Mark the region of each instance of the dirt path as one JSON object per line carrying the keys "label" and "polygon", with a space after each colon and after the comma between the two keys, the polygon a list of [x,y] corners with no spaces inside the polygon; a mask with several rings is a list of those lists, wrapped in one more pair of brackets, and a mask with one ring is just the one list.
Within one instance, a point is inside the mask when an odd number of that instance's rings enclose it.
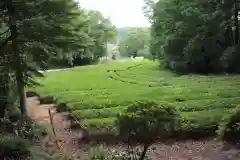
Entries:
{"label": "dirt path", "polygon": [[[207,140],[197,141],[190,140],[182,142],[175,142],[167,144],[155,143],[150,149],[149,156],[156,160],[239,160],[240,158],[239,150],[233,148],[226,150],[222,150],[223,145],[217,141],[211,140]],[[90,145],[79,145],[78,141],[81,136],[81,131],[72,131],[70,128],[70,124],[66,117],[66,113],[55,113],[53,119],[56,132],[56,136],[59,140],[60,148],[62,152],[73,160],[87,160],[89,149],[91,148]],[[47,105],[40,105],[38,98],[34,97],[32,98],[28,98],[28,112],[30,117],[36,120],[40,123],[51,126],[50,120],[49,116],[48,109],[55,106],[51,104]],[[54,139],[52,135],[48,135],[43,141],[43,147],[49,152],[57,148],[53,140]],[[114,150],[123,150],[126,146],[119,144],[114,145],[108,145],[107,147],[109,151]]]}
{"label": "dirt path", "polygon": [[[78,160],[79,159],[84,160],[84,155],[86,156],[82,150],[79,150],[79,146],[77,142],[77,141],[81,135],[81,131],[72,131],[70,128],[70,124],[68,120],[66,118],[66,113],[56,113],[54,108],[54,104],[41,105],[37,97],[32,97],[27,99],[27,104],[28,113],[31,118],[36,120],[38,123],[43,124],[49,127],[52,132],[49,112],[50,107],[54,113],[53,118],[54,126],[56,134],[56,138],[58,139],[58,143],[62,152],[69,157],[74,160]],[[43,141],[43,147],[46,151],[51,152],[52,152],[57,149],[58,149],[54,140],[53,132],[50,133]],[[79,156],[77,155],[81,155],[81,159]],[[81,152],[82,153],[77,153],[77,152]]]}

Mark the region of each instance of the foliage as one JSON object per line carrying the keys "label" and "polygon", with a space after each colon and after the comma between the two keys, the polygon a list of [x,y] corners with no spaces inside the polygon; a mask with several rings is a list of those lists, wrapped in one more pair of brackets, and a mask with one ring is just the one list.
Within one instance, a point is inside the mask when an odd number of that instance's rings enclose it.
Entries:
{"label": "foliage", "polygon": [[34,146],[30,148],[31,154],[31,159],[34,160],[67,160],[67,158],[60,153],[58,152],[53,153],[55,154],[51,154],[51,155],[43,151],[43,149],[38,146]]}
{"label": "foliage", "polygon": [[[164,59],[166,67],[180,73],[184,73],[195,72],[199,73],[222,72],[239,72],[239,65],[236,63],[232,63],[232,59],[224,58],[226,55],[225,50],[230,47],[235,48],[233,52],[228,53],[230,57],[237,57],[239,50],[239,41],[238,10],[233,9],[235,1],[220,0],[212,1],[201,1],[195,0],[191,1],[187,0],[180,1],[172,0],[162,0],[155,3],[147,3],[150,8],[150,19],[152,23],[151,36],[151,43],[150,48],[152,54],[157,56],[160,59]],[[222,56],[225,60],[225,65],[223,65],[220,60]]]}
{"label": "foliage", "polygon": [[51,155],[45,152],[43,152],[41,148],[36,146],[31,146],[31,145],[29,141],[18,136],[2,136],[0,140],[0,158],[3,159],[8,159],[29,160],[27,159],[36,160],[65,160],[66,158],[59,153],[56,152],[55,154]]}
{"label": "foliage", "polygon": [[47,132],[45,127],[41,125],[38,124],[32,120],[31,119],[19,120],[20,116],[18,115],[14,115],[16,116],[11,116],[8,118],[1,119],[1,123],[0,127],[3,132],[6,133],[12,134],[16,136],[23,137],[21,138],[27,139],[34,142],[39,141],[46,133]]}
{"label": "foliage", "polygon": [[239,109],[235,109],[229,114],[225,115],[220,123],[218,131],[219,138],[222,140],[233,143],[237,143],[240,139],[239,138],[240,129],[239,125],[240,119],[239,115],[240,113]]}
{"label": "foliage", "polygon": [[120,151],[113,150],[111,154],[112,154],[112,160],[133,160],[134,159],[133,156],[128,153],[130,152],[124,151],[126,152],[122,151],[124,152],[118,152]]}
{"label": "foliage", "polygon": [[[12,1],[10,5],[14,6],[15,12],[15,19],[18,24],[17,29],[18,34],[17,36],[18,50],[23,57],[25,57],[21,64],[26,73],[36,73],[35,67],[37,66],[44,67],[44,65],[50,58],[55,56],[64,52],[69,53],[69,52],[78,50],[78,48],[84,45],[82,42],[85,40],[80,37],[86,37],[84,33],[80,32],[80,26],[84,25],[84,19],[80,21],[79,16],[83,15],[82,11],[77,8],[76,2],[72,1],[67,1],[63,0],[59,1],[41,1],[37,2],[30,0],[24,3],[17,1]],[[9,34],[7,32],[1,36],[3,37]],[[2,17],[3,24],[8,22],[3,21],[4,17]],[[5,14],[6,18],[11,15]],[[6,8],[1,11],[5,13]],[[9,48],[13,47],[9,44]],[[40,5],[42,9],[39,10]],[[4,47],[7,49],[5,45]]]}
{"label": "foliage", "polygon": [[221,121],[222,117],[229,114],[232,110],[228,110],[217,109],[213,110],[210,110],[194,112],[183,112],[181,115],[181,126],[179,131],[177,131],[175,135],[179,137],[180,138],[194,138],[198,139],[211,136],[215,136],[218,129],[219,123]]}
{"label": "foliage", "polygon": [[20,101],[20,106],[22,114],[26,114],[24,95],[24,86],[29,85],[36,84],[31,77],[36,76],[43,76],[37,71],[40,69],[46,69],[50,67],[54,67],[53,63],[56,63],[56,66],[68,66],[72,63],[72,59],[87,57],[87,59],[91,59],[90,62],[94,61],[105,54],[106,48],[105,44],[109,41],[114,41],[116,30],[109,20],[104,18],[99,12],[93,11],[85,11],[73,0],[51,0],[49,1],[41,0],[37,2],[32,0],[23,1],[13,0],[11,1],[4,1],[0,2],[1,23],[0,32],[0,50],[0,65],[4,67],[0,67],[0,71],[6,74],[1,74],[1,90],[3,91],[0,96],[6,97],[6,100],[1,100],[2,105],[3,105],[0,117],[3,117],[6,106],[10,81],[9,78],[9,72],[15,72],[14,79],[17,83],[17,90]]}
{"label": "foliage", "polygon": [[[136,57],[137,56],[142,56],[139,54],[141,54],[147,57],[148,53],[148,50],[147,50],[149,43],[149,38],[150,38],[149,34],[149,30],[144,28],[138,28],[130,31],[125,38],[124,38],[120,41],[119,46],[120,54],[123,56],[132,56]],[[144,54],[138,52],[143,52],[144,50]]]}
{"label": "foliage", "polygon": [[154,101],[159,104],[168,104],[178,109],[182,118],[182,131],[189,134],[195,134],[200,133],[199,136],[203,133],[207,135],[215,133],[222,116],[226,115],[230,111],[235,108],[240,102],[239,75],[212,75],[206,76],[193,74],[180,76],[159,68],[158,62],[143,61],[110,62],[105,64],[100,64],[92,66],[77,67],[67,71],[54,72],[50,73],[45,73],[45,78],[39,78],[35,79],[43,86],[38,86],[28,89],[36,92],[42,95],[54,96],[59,103],[65,103],[72,114],[80,120],[81,125],[91,133],[117,133],[117,128],[115,121],[118,114],[125,110],[128,106],[138,101],[146,101],[144,100]]}
{"label": "foliage", "polygon": [[129,106],[123,113],[118,116],[119,134],[127,138],[127,140],[131,139],[144,144],[147,143],[147,144],[151,144],[158,138],[165,138],[173,134],[179,124],[180,114],[179,116],[178,111],[173,108],[166,105],[158,105],[157,103],[145,101],[139,101],[141,102],[136,102],[136,103]]}
{"label": "foliage", "polygon": [[109,155],[108,155],[107,151],[106,151],[104,146],[103,145],[99,145],[94,148],[91,148],[89,155],[89,159],[92,160],[107,160]]}
{"label": "foliage", "polygon": [[1,136],[0,143],[0,159],[20,159],[25,160],[27,159],[31,156],[30,153],[28,141],[20,137],[16,136]]}
{"label": "foliage", "polygon": [[119,27],[121,28],[117,28],[117,37],[118,41],[120,41],[125,38],[126,38],[126,36],[133,30],[138,28],[134,27]]}
{"label": "foliage", "polygon": [[[139,159],[139,158],[141,155],[141,150],[135,148],[134,150],[133,148],[132,152],[130,149],[126,151],[121,151],[113,150],[111,153],[112,157],[111,155],[112,160],[135,160]],[[147,156],[145,156],[144,160],[152,160]]]}
{"label": "foliage", "polygon": [[[116,30],[115,26],[112,25],[109,19],[104,18],[102,14],[100,12],[92,10],[88,11],[81,9],[82,14],[79,16],[78,21],[82,19],[86,20],[84,21],[85,25],[79,27],[80,31],[85,37],[81,37],[84,42],[82,42],[84,45],[75,50],[71,53],[69,53],[66,55],[62,55],[51,61],[53,64],[57,62],[60,65],[67,66],[71,65],[72,66],[77,66],[84,65],[93,64],[98,61],[99,57],[106,56],[107,49],[107,45],[106,45],[108,42],[115,43],[116,34]],[[80,40],[79,43],[81,43]]]}
{"label": "foliage", "polygon": [[147,59],[153,59],[153,58],[149,51],[149,46],[148,45],[143,48],[144,49],[138,50],[137,55],[141,57],[143,57]]}
{"label": "foliage", "polygon": [[74,59],[82,57],[81,58],[87,57],[93,60],[91,61],[94,62],[99,58],[107,55],[107,43],[110,42],[115,42],[116,34],[116,29],[111,23],[109,19],[104,18],[102,14],[100,12],[96,11],[86,11],[86,13],[88,21],[89,26],[88,24],[84,29],[89,37],[91,42],[90,45],[89,45],[84,48],[83,48],[82,52],[78,53],[77,55],[73,57]]}
{"label": "foliage", "polygon": [[157,103],[151,102],[145,101],[147,102],[141,102],[141,101],[129,106],[122,114],[121,113],[118,117],[117,125],[119,126],[119,132],[120,136],[123,136],[128,144],[131,145],[133,141],[143,144],[144,148],[140,156],[139,160],[142,160],[145,156],[149,146],[153,144],[158,138],[164,139],[169,137],[173,135],[176,130],[180,125],[180,116],[178,112],[175,108],[164,105],[158,105]]}
{"label": "foliage", "polygon": [[156,2],[156,0],[144,0],[144,6],[142,8],[143,12],[145,17],[148,18],[149,21],[152,22],[151,19],[152,21],[153,15],[154,6]]}

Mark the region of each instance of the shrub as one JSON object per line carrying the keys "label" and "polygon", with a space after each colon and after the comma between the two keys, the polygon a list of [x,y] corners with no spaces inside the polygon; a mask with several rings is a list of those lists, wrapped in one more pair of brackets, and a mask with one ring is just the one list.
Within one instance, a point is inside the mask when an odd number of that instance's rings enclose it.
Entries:
{"label": "shrub", "polygon": [[219,138],[222,140],[233,143],[238,142],[239,142],[240,138],[239,136],[240,134],[240,110],[234,109],[231,114],[227,114],[223,117],[221,123],[220,121],[219,127],[217,131]]}
{"label": "shrub", "polygon": [[36,122],[28,118],[27,118],[24,120],[16,120],[17,116],[15,115],[16,116],[12,117],[1,119],[0,128],[3,132],[13,134],[17,136],[19,136],[25,139],[27,139],[31,141],[38,141],[43,136],[47,133],[47,131],[45,127],[36,123]]}
{"label": "shrub", "polygon": [[41,147],[37,146],[32,146],[30,150],[31,150],[31,160],[67,160],[67,158],[61,153],[57,151],[56,150],[53,154],[52,152],[51,154],[43,150]]}
{"label": "shrub", "polygon": [[52,96],[48,96],[44,97],[41,97],[40,100],[40,104],[52,104],[56,103],[56,99]]}
{"label": "shrub", "polygon": [[64,112],[69,111],[69,107],[65,104],[67,103],[59,103],[57,106],[57,112]]}
{"label": "shrub", "polygon": [[90,150],[89,159],[92,160],[107,160],[108,158],[108,154],[106,150],[105,149],[104,145],[99,145],[95,147]]}
{"label": "shrub", "polygon": [[229,47],[225,50],[220,58],[220,62],[224,71],[231,73],[235,72],[239,73],[240,70],[238,60],[240,57],[238,53],[239,53],[239,48],[234,46],[230,47]]}
{"label": "shrub", "polygon": [[131,141],[135,141],[144,145],[144,148],[140,160],[144,158],[148,148],[157,138],[165,138],[172,135],[179,126],[180,115],[177,110],[169,106],[165,105],[158,105],[157,103],[146,101],[138,102],[130,106],[121,114],[118,117],[119,134],[129,143],[131,143]]}
{"label": "shrub", "polygon": [[29,148],[29,143],[25,140],[20,137],[16,136],[2,136],[0,140],[0,159],[25,159],[29,158],[31,154]]}
{"label": "shrub", "polygon": [[133,155],[127,151],[123,151],[121,152],[114,150],[112,152],[112,160],[133,160],[136,158],[132,156],[135,156]]}
{"label": "shrub", "polygon": [[122,136],[129,138],[130,134],[134,136],[138,142],[142,142],[144,143],[147,141],[154,141],[148,137],[153,137],[154,140],[157,138],[164,138],[167,136],[171,135],[177,128],[179,124],[180,116],[177,110],[169,106],[165,105],[158,105],[158,104],[154,102],[145,101],[141,101],[133,104],[126,109],[122,114],[118,115],[118,119],[119,133]]}
{"label": "shrub", "polygon": [[22,123],[18,129],[18,131],[19,135],[23,137],[32,141],[39,141],[41,138],[47,134],[47,130],[45,126],[39,124],[34,121],[30,120],[27,120],[23,123]]}

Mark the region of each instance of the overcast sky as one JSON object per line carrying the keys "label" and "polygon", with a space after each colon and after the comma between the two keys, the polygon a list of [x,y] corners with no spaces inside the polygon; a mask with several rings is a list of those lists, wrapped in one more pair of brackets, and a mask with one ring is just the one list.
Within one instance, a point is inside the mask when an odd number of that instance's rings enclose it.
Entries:
{"label": "overcast sky", "polygon": [[147,20],[144,16],[142,12],[143,0],[78,0],[80,4],[80,6],[87,9],[91,9],[100,11],[105,17],[110,17],[111,20],[114,25],[118,27],[142,27],[149,26],[149,24]]}

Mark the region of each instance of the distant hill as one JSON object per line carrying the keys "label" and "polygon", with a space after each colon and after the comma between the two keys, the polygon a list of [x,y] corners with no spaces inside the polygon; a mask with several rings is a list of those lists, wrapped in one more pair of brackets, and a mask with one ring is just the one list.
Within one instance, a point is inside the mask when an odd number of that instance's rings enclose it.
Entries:
{"label": "distant hill", "polygon": [[117,28],[118,36],[118,41],[127,36],[127,35],[132,29],[141,28],[148,28],[146,27],[120,27],[122,28]]}

